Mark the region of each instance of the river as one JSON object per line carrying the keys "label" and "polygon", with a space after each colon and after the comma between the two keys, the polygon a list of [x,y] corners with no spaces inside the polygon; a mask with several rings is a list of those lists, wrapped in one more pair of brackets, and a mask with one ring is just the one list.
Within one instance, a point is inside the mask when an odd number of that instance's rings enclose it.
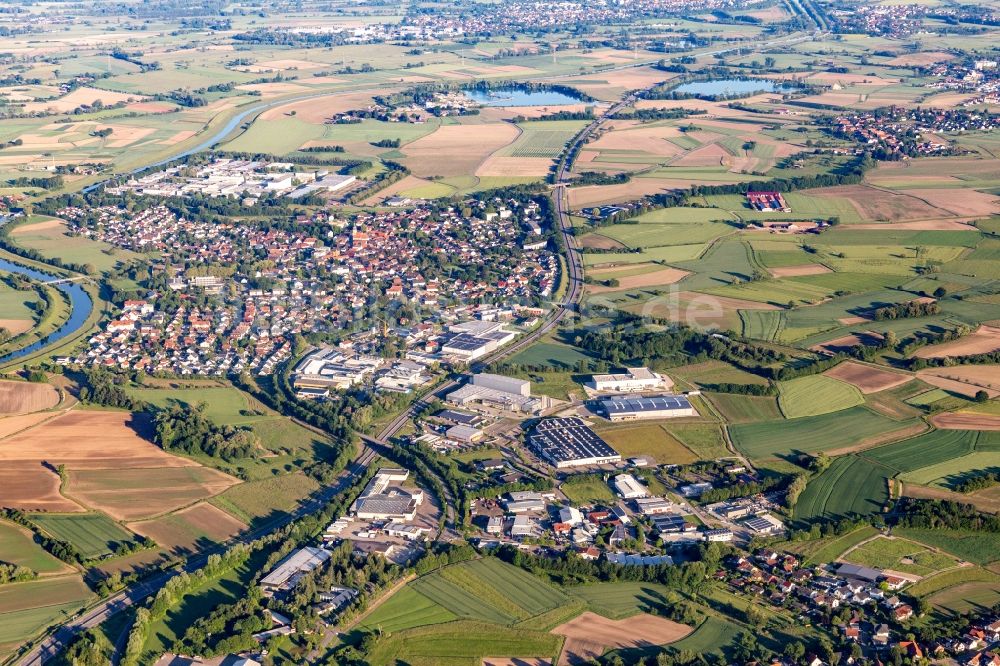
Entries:
{"label": "river", "polygon": [[[79,331],[86,321],[93,307],[93,302],[88,293],[78,284],[74,282],[63,282],[54,286],[69,298],[71,309],[70,317],[55,331],[46,337],[30,345],[0,357],[0,365],[31,354],[59,340],[67,337]],[[56,276],[2,259],[0,259],[0,271],[20,274],[39,282],[48,282],[60,279]]]}

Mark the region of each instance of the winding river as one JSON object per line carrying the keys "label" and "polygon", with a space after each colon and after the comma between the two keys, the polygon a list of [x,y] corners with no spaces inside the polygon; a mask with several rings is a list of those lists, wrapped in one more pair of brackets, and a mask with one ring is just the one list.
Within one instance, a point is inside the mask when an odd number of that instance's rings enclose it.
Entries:
{"label": "winding river", "polygon": [[[86,321],[93,307],[93,302],[88,293],[77,282],[61,282],[54,286],[68,297],[71,308],[70,317],[56,330],[46,337],[27,346],[0,357],[0,365],[31,354],[59,340],[67,337],[79,331]],[[20,274],[38,282],[49,282],[61,279],[56,276],[9,261],[0,258],[0,271]]]}

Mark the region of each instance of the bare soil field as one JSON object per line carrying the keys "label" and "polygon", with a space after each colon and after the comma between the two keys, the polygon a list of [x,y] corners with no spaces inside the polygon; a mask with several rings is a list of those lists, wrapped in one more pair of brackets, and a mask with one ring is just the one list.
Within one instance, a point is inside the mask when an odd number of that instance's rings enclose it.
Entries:
{"label": "bare soil field", "polygon": [[919,371],[918,378],[928,384],[947,391],[968,397],[974,397],[979,390],[986,390],[992,399],[1000,394],[1000,392],[993,389],[985,388],[964,381],[960,381],[946,377],[927,373],[927,371]]}
{"label": "bare soil field", "polygon": [[823,374],[856,386],[863,394],[875,393],[904,384],[914,378],[910,376],[876,368],[851,361],[847,361],[835,367],[823,373]]}
{"label": "bare soil field", "polygon": [[198,549],[206,538],[216,542],[225,542],[246,529],[246,525],[222,510],[210,504],[202,502],[169,516],[138,522],[129,523],[129,528],[142,535],[150,537],[163,547],[174,552],[190,552]]}
{"label": "bare soil field", "polygon": [[690,274],[690,272],[673,268],[666,268],[652,272],[620,278],[618,286],[614,287],[599,285],[587,285],[586,290],[592,294],[665,285],[674,284]]}
{"label": "bare soil field", "polygon": [[273,82],[269,83],[265,83],[247,84],[236,86],[238,90],[250,91],[259,93],[263,96],[274,95],[281,95],[306,92],[310,89],[302,85],[290,82]]}
{"label": "bare soil field", "polygon": [[804,276],[822,274],[832,272],[829,268],[821,264],[807,264],[803,265],[768,269],[774,278]]}
{"label": "bare soil field", "polygon": [[925,376],[932,375],[966,383],[983,388],[1000,390],[1000,365],[961,365],[945,368],[932,368],[920,371],[917,376]]}
{"label": "bare soil field", "polygon": [[552,661],[547,659],[535,658],[500,658],[488,657],[483,659],[482,666],[552,666]]}
{"label": "bare soil field", "polygon": [[55,416],[53,413],[34,413],[0,418],[0,439],[8,437],[14,434],[32,427]]}
{"label": "bare soil field", "polygon": [[568,195],[570,208],[577,209],[602,203],[619,203],[636,199],[652,194],[660,193],[673,187],[684,187],[678,179],[641,178],[633,178],[629,183],[603,186],[596,185],[568,188]]}
{"label": "bare soil field", "polygon": [[17,335],[31,329],[34,325],[34,321],[30,319],[0,319],[0,328],[6,329],[11,335]]}
{"label": "bare soil field", "polygon": [[620,249],[626,247],[618,241],[602,235],[598,233],[590,233],[580,237],[579,241],[580,247],[595,249]]}
{"label": "bare soil field", "polygon": [[79,500],[83,504],[98,509],[119,520],[134,520],[161,515],[215,495],[241,481],[219,471],[204,467],[151,468],[108,469],[104,470],[69,470],[69,480],[64,489],[65,495]]}
{"label": "bare soil field", "polygon": [[55,100],[42,101],[25,104],[23,112],[30,113],[44,112],[50,109],[61,113],[70,112],[82,105],[90,105],[99,100],[106,106],[124,102],[146,100],[142,95],[126,94],[110,91],[84,87],[80,87]]}
{"label": "bare soil field", "polygon": [[43,461],[20,461],[4,464],[0,469],[0,506],[32,511],[77,512],[86,510],[83,507],[60,494],[60,479],[54,468],[45,466]]}
{"label": "bare soil field", "polygon": [[863,185],[847,185],[821,189],[805,190],[808,195],[828,198],[847,199],[863,218],[871,220],[905,221],[919,219],[952,217],[950,212],[934,206],[918,198]]}
{"label": "bare soil field", "polygon": [[148,418],[124,412],[70,411],[46,421],[35,427],[0,441],[0,466],[17,462],[37,464],[41,460],[53,465],[65,464],[73,469],[88,469],[198,466],[196,462],[169,454],[142,437],[139,432],[149,433],[150,425]]}
{"label": "bare soil field", "polygon": [[192,130],[182,130],[170,137],[161,141],[160,144],[165,145],[175,145],[190,138],[195,135],[196,132]]}
{"label": "bare soil field", "polygon": [[491,154],[513,142],[521,134],[514,125],[504,123],[482,125],[445,125],[428,135],[406,145],[403,151],[406,157],[402,162],[417,176],[458,176],[473,173]]}
{"label": "bare soil field", "polygon": [[21,414],[49,409],[58,404],[59,400],[59,394],[55,387],[49,384],[42,383],[11,381],[0,381],[0,415]]}
{"label": "bare soil field", "polygon": [[611,648],[634,648],[668,644],[680,640],[692,632],[691,627],[645,613],[639,614],[623,620],[612,620],[591,612],[585,612],[576,618],[553,629],[550,633],[565,636],[566,640],[558,662],[560,666],[566,666],[589,663]]}
{"label": "bare soil field", "polygon": [[1000,349],[1000,328],[991,326],[982,325],[972,334],[961,339],[921,348],[913,356],[920,358],[936,358],[962,356],[993,352]]}
{"label": "bare soil field", "polygon": [[935,426],[942,429],[959,430],[977,430],[1000,431],[1000,415],[981,414],[969,413],[948,412],[933,416],[930,420]]}
{"label": "bare soil field", "polygon": [[378,191],[371,196],[362,201],[362,205],[376,205],[386,199],[396,195],[405,190],[412,189],[431,184],[431,182],[412,175],[408,175],[385,188]]}
{"label": "bare soil field", "polygon": [[[699,122],[708,117],[746,117],[746,112],[729,107],[727,102],[715,102],[694,98],[682,100],[641,100],[635,103],[636,108],[643,109],[668,108],[677,108],[693,110],[704,110],[707,114],[697,116]],[[770,94],[763,94],[740,100],[746,104],[755,104],[766,103],[776,97]],[[777,98],[780,102],[780,95]]]}

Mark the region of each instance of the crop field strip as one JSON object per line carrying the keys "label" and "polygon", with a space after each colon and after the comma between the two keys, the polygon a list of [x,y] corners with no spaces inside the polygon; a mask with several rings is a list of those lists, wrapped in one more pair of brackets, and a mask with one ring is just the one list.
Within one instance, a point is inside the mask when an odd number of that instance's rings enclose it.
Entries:
{"label": "crop field strip", "polygon": [[847,517],[872,515],[880,512],[889,498],[887,481],[890,470],[853,455],[847,455],[835,459],[826,470],[810,480],[806,488],[799,497],[794,510],[795,518],[799,520],[812,520],[818,518],[835,519]]}

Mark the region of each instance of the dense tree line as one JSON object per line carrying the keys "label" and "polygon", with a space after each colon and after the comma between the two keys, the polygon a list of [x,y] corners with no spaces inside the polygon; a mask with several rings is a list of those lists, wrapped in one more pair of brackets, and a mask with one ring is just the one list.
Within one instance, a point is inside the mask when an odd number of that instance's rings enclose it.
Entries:
{"label": "dense tree line", "polygon": [[935,301],[931,302],[911,301],[911,302],[891,305],[878,308],[874,311],[873,315],[875,320],[880,321],[929,316],[939,314],[941,310],[939,304]]}
{"label": "dense tree line", "polygon": [[230,461],[256,457],[260,449],[260,442],[251,428],[216,424],[205,415],[205,405],[201,403],[197,405],[175,404],[158,411],[155,416],[155,441],[167,451],[179,451],[189,454],[202,454]]}
{"label": "dense tree line", "polygon": [[935,500],[906,499],[898,508],[894,521],[898,526],[928,529],[947,529],[992,532],[1000,532],[1000,516],[980,513],[974,505],[951,501]]}
{"label": "dense tree line", "polygon": [[149,407],[146,403],[131,396],[123,387],[129,379],[124,375],[112,373],[105,369],[97,367],[81,369],[81,387],[79,393],[79,399],[83,402],[123,409],[130,411],[144,411]]}

